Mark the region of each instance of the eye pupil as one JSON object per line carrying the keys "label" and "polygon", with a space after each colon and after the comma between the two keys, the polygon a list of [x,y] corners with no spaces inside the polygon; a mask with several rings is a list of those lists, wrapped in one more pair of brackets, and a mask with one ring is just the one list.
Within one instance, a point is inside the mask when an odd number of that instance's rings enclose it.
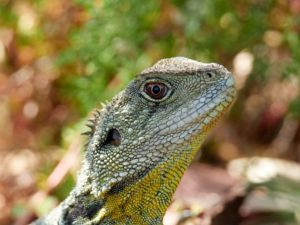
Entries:
{"label": "eye pupil", "polygon": [[158,85],[154,85],[156,86],[153,86],[152,91],[154,94],[160,94],[158,93],[162,90],[161,89]]}

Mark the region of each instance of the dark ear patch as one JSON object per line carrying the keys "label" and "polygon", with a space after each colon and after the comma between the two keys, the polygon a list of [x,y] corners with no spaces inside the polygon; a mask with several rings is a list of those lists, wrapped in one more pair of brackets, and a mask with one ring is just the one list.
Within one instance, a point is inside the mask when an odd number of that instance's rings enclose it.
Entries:
{"label": "dark ear patch", "polygon": [[104,145],[110,144],[116,147],[118,147],[121,143],[121,136],[118,130],[113,128],[114,129],[110,129],[107,135],[107,137],[104,143]]}

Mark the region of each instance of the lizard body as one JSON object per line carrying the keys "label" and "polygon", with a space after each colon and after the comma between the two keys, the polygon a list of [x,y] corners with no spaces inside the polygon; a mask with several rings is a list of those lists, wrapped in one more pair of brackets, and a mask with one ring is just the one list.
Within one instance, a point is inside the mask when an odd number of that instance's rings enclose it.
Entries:
{"label": "lizard body", "polygon": [[56,224],[67,225],[72,224],[99,225],[157,225],[162,224],[163,216],[171,201],[172,196],[184,172],[192,160],[208,132],[233,102],[236,92],[231,74],[222,66],[214,63],[206,64],[181,57],[159,60],[155,65],[143,71],[129,85],[125,90],[120,93],[105,107],[96,113],[93,128],[90,134],[85,159],[76,186],[67,199],[63,202],[46,217],[35,222],[36,225],[52,225]]}

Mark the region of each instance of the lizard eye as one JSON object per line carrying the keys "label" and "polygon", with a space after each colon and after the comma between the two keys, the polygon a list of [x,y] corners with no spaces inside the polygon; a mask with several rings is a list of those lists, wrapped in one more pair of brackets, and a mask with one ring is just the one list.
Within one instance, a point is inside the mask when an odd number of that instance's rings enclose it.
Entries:
{"label": "lizard eye", "polygon": [[155,100],[160,100],[164,98],[167,94],[168,92],[168,88],[164,83],[156,82],[149,82],[144,85],[144,92],[151,98]]}

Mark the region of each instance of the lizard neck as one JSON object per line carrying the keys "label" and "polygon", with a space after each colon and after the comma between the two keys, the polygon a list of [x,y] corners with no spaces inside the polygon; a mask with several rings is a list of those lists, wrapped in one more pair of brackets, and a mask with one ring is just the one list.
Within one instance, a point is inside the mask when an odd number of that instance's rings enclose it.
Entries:
{"label": "lizard neck", "polygon": [[173,193],[174,193],[186,168],[192,159],[188,154],[184,157],[177,155],[172,155],[174,156],[172,160],[171,159],[158,165],[144,177],[135,183],[127,187],[123,190],[121,192],[112,194],[108,192],[104,197],[104,204],[103,206],[94,219],[95,222],[109,221],[118,222],[115,224],[132,224],[136,225],[141,224],[149,225],[156,224],[162,224],[163,217],[167,208],[171,202]]}
{"label": "lizard neck", "polygon": [[179,152],[169,156],[167,160],[159,164],[146,175],[136,182],[126,187],[121,191],[117,193],[108,192],[97,197],[90,193],[82,190],[78,186],[67,201],[68,205],[65,208],[63,219],[65,223],[82,224],[101,224],[106,225],[119,224],[138,225],[142,224],[147,225],[162,225],[163,217],[167,209],[171,202],[172,197],[185,170],[192,160],[192,156],[189,151],[184,151],[179,154]]}
{"label": "lizard neck", "polygon": [[138,225],[142,224],[149,225],[157,225],[162,224],[163,217],[172,200],[172,197],[179,183],[184,172],[192,160],[194,155],[198,150],[204,138],[205,134],[204,133],[192,139],[191,145],[185,147],[180,151],[176,151],[172,154],[164,161],[159,164],[146,175],[135,183],[125,187],[120,193],[106,193],[101,201],[104,203],[102,207],[93,219],[93,222],[107,224],[123,224]]}
{"label": "lizard neck", "polygon": [[[182,146],[177,150],[169,154],[165,160],[158,164],[145,175],[134,183],[125,186],[118,192],[107,192],[98,194],[97,196],[91,193],[87,186],[88,181],[79,180],[78,184],[81,184],[74,191],[70,198],[66,201],[68,204],[64,213],[64,222],[70,222],[74,224],[101,224],[106,225],[119,224],[138,225],[142,224],[149,225],[162,225],[163,217],[172,200],[172,197],[179,183],[184,172],[192,160],[195,154],[198,150],[211,126],[202,126],[202,132],[194,137],[189,145]],[[89,179],[84,173],[82,177]]]}
{"label": "lizard neck", "polygon": [[140,180],[133,184],[124,188],[121,192],[114,194],[107,193],[104,197],[103,201],[104,203],[101,209],[93,220],[97,223],[106,221],[108,222],[102,224],[110,224],[108,221],[118,222],[115,224],[146,224],[144,225],[162,224],[163,217],[172,200],[172,197],[179,183],[184,172],[192,160],[195,154],[199,149],[199,147],[203,141],[206,132],[196,136],[192,140],[191,145],[187,146],[179,151],[176,151],[172,154],[164,161],[159,164]]}
{"label": "lizard neck", "polygon": [[143,177],[136,182],[130,185],[126,185],[120,192],[107,192],[96,196],[79,187],[68,201],[67,211],[64,214],[64,220],[67,222],[77,222],[74,224],[101,224],[106,225],[117,224],[140,225],[140,224],[151,225],[157,225],[162,224],[164,214],[171,202],[174,193],[179,183],[184,172],[192,160],[194,155],[197,151],[205,136],[203,133],[192,139],[191,145],[184,147],[179,151],[175,151],[171,154]]}

